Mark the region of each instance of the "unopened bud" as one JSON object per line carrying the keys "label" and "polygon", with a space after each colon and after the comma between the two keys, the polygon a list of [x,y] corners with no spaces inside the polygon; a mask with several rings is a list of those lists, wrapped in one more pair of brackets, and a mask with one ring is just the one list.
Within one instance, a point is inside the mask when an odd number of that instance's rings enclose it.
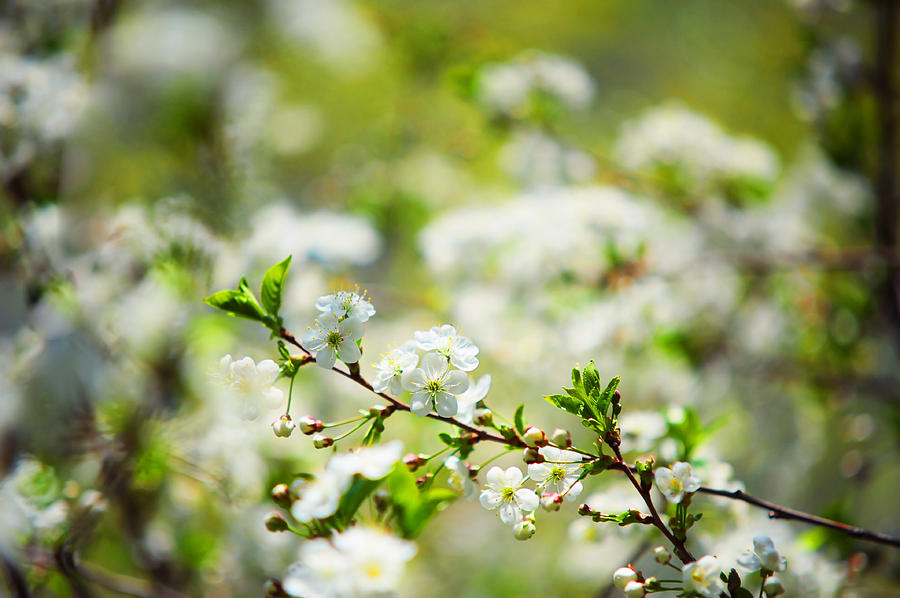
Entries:
{"label": "unopened bud", "polygon": [[292,502],[290,489],[285,483],[280,483],[273,487],[271,491],[271,496],[274,502],[280,506],[285,508],[289,508]]}
{"label": "unopened bud", "polygon": [[557,492],[551,493],[543,493],[541,497],[541,507],[548,512],[557,511],[559,510],[563,502],[563,496]]}
{"label": "unopened bud", "polygon": [[413,472],[427,463],[426,455],[418,455],[410,453],[405,455],[403,459],[404,463],[411,472]]}
{"label": "unopened bud", "polygon": [[315,448],[318,449],[328,448],[334,444],[334,439],[328,436],[321,434],[316,434],[313,438],[313,443]]}
{"label": "unopened bud", "polygon": [[544,446],[547,444],[547,438],[544,432],[535,426],[529,426],[524,430],[523,439],[526,445],[533,448]]}
{"label": "unopened bud", "polygon": [[284,598],[288,596],[279,581],[273,578],[269,578],[264,584],[265,594],[267,598]]}
{"label": "unopened bud", "polygon": [[429,472],[426,475],[416,479],[416,483],[419,488],[421,488],[430,482],[434,478],[434,474]]}
{"label": "unopened bud", "polygon": [[637,573],[630,567],[623,567],[616,570],[613,574],[613,582],[619,589],[624,589],[628,583],[637,580]]}
{"label": "unopened bud", "polygon": [[369,415],[373,417],[383,415],[386,409],[384,405],[377,404],[369,407]]}
{"label": "unopened bud", "polygon": [[783,584],[779,577],[772,575],[766,579],[763,585],[763,590],[769,598],[773,598],[785,592],[785,589]]}
{"label": "unopened bud", "polygon": [[389,492],[383,489],[376,491],[373,496],[373,500],[377,511],[380,514],[386,513],[391,504],[391,497]]}
{"label": "unopened bud", "polygon": [[324,425],[321,421],[316,419],[309,415],[306,415],[299,419],[298,421],[301,432],[306,435],[310,435],[319,432],[323,429]]}
{"label": "unopened bud", "polygon": [[476,479],[479,473],[481,468],[476,465],[472,465],[467,463],[468,472],[470,479]]}
{"label": "unopened bud", "polygon": [[296,425],[288,414],[284,414],[274,421],[272,423],[272,427],[277,438],[278,437],[290,437]]}
{"label": "unopened bud", "polygon": [[671,559],[671,554],[665,546],[661,545],[654,548],[653,552],[656,561],[661,564],[667,564]]}
{"label": "unopened bud", "polygon": [[493,416],[492,412],[488,409],[477,409],[475,412],[474,423],[479,426],[486,427],[493,427],[494,423],[493,420]]}
{"label": "unopened bud", "polygon": [[636,581],[631,581],[627,583],[623,589],[626,598],[642,598],[644,595],[644,584]]}
{"label": "unopened bud", "polygon": [[578,506],[577,513],[582,516],[588,516],[593,514],[594,510],[585,503],[583,503]]}
{"label": "unopened bud", "polygon": [[561,428],[556,428],[552,433],[550,439],[551,443],[558,447],[569,448],[572,444],[571,436],[569,431]]}
{"label": "unopened bud", "polygon": [[545,461],[544,457],[540,454],[538,450],[534,448],[527,448],[523,450],[523,460],[525,464],[530,464],[541,463]]}
{"label": "unopened bud", "polygon": [[288,525],[286,521],[280,513],[274,512],[267,517],[265,521],[265,525],[268,530],[272,532],[282,532],[288,530]]}
{"label": "unopened bud", "polygon": [[527,540],[534,536],[536,532],[536,527],[532,519],[525,519],[514,525],[514,535],[517,540]]}

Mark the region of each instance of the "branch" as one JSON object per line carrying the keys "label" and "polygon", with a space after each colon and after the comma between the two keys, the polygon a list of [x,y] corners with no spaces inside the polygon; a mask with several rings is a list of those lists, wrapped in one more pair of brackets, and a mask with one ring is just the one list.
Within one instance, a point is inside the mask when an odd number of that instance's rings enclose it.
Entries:
{"label": "branch", "polygon": [[[426,417],[447,423],[467,432],[472,435],[471,440],[473,444],[482,441],[494,442],[508,446],[523,448],[527,446],[523,440],[517,436],[511,440],[475,427],[450,417],[444,417],[432,412],[426,415]],[[331,369],[344,377],[353,381],[383,399],[389,402],[391,411],[401,411],[410,412],[410,406],[382,392],[375,391],[371,384],[363,378],[357,370],[351,371],[346,371],[335,366]],[[307,356],[313,355],[289,332],[282,328],[280,332],[280,338],[300,349]]]}
{"label": "branch", "polygon": [[711,488],[703,486],[697,492],[741,501],[768,510],[768,516],[772,519],[785,519],[799,521],[841,532],[858,539],[900,548],[900,538],[893,537],[888,535],[845,524],[796,510],[780,506],[772,502],[757,498],[747,494],[740,490],[731,491]]}

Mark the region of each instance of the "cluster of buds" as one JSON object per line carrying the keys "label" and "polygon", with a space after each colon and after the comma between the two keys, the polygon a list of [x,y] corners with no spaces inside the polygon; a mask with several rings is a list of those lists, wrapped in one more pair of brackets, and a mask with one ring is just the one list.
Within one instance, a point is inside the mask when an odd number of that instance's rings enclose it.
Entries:
{"label": "cluster of buds", "polygon": [[626,598],[642,598],[645,594],[645,584],[641,581],[637,572],[630,566],[626,566],[618,569],[613,573],[613,582],[616,587],[622,589]]}

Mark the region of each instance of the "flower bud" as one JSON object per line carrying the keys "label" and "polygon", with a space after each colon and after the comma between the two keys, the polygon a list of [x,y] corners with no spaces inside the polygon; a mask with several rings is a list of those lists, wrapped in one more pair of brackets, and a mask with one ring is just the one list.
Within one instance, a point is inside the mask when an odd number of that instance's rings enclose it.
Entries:
{"label": "flower bud", "polygon": [[539,453],[537,449],[533,448],[527,448],[523,450],[523,460],[525,464],[530,464],[541,463],[545,460],[543,456]]}
{"label": "flower bud", "polygon": [[319,432],[323,429],[324,425],[321,421],[316,419],[309,415],[306,415],[298,420],[301,432],[306,435],[310,435]]}
{"label": "flower bud", "polygon": [[571,447],[572,443],[571,436],[568,430],[557,428],[552,433],[550,439],[551,443],[558,447],[565,448]]}
{"label": "flower bud", "polygon": [[476,425],[484,427],[493,427],[494,423],[493,420],[493,416],[492,412],[488,409],[476,409],[475,413],[474,422]]}
{"label": "flower bud", "polygon": [[272,422],[272,427],[277,438],[278,437],[290,437],[296,425],[288,414],[285,414],[276,420]]}
{"label": "flower bud", "polygon": [[656,561],[661,564],[667,564],[671,559],[671,555],[668,549],[665,546],[662,545],[655,547],[653,551]]}
{"label": "flower bud", "polygon": [[636,581],[631,581],[627,583],[623,589],[626,598],[642,598],[644,595],[644,584]]}
{"label": "flower bud", "polygon": [[268,530],[272,532],[282,532],[288,530],[288,525],[286,521],[280,513],[274,512],[265,519],[265,525]]}
{"label": "flower bud", "polygon": [[476,479],[479,473],[481,468],[476,465],[472,465],[467,463],[468,472],[470,479]]}
{"label": "flower bud", "polygon": [[766,579],[763,585],[763,590],[769,598],[773,598],[785,592],[785,589],[782,582],[779,577],[772,575]]}
{"label": "flower bud", "polygon": [[613,583],[619,588],[624,590],[624,589],[628,583],[637,580],[637,574],[630,566],[617,569],[613,574]]}
{"label": "flower bud", "polygon": [[434,474],[430,472],[426,474],[426,475],[416,479],[416,483],[419,488],[423,487],[427,484],[434,478]]}
{"label": "flower bud", "polygon": [[525,519],[514,525],[514,535],[517,540],[522,540],[522,541],[530,539],[536,532],[536,527],[532,519]]}
{"label": "flower bud", "polygon": [[369,415],[373,417],[380,416],[378,415],[383,415],[386,409],[384,405],[377,404],[369,407]]}
{"label": "flower bud", "polygon": [[411,472],[415,471],[420,467],[424,466],[427,462],[426,456],[421,454],[417,455],[412,453],[409,453],[403,457],[403,462]]}
{"label": "flower bud", "polygon": [[264,584],[264,590],[267,598],[283,598],[289,596],[284,590],[280,582],[273,578],[269,578]]}
{"label": "flower bud", "polygon": [[548,512],[557,511],[559,510],[563,502],[563,496],[559,493],[555,492],[551,493],[543,493],[541,497],[541,507]]}
{"label": "flower bud", "polygon": [[380,515],[386,513],[391,504],[391,497],[389,492],[383,489],[381,489],[374,493],[373,498],[374,504],[377,511]]}
{"label": "flower bud", "polygon": [[313,438],[313,443],[315,448],[318,449],[328,448],[334,444],[334,439],[328,436],[321,434],[316,434]]}
{"label": "flower bud", "polygon": [[274,502],[280,506],[285,508],[289,508],[292,502],[290,489],[285,483],[280,483],[273,487],[271,491],[271,496]]}
{"label": "flower bud", "polygon": [[578,506],[577,513],[582,516],[588,516],[593,514],[594,510],[585,503],[583,503]]}
{"label": "flower bud", "polygon": [[544,432],[535,426],[528,426],[524,432],[523,439],[526,445],[533,448],[544,446],[547,444],[547,438]]}

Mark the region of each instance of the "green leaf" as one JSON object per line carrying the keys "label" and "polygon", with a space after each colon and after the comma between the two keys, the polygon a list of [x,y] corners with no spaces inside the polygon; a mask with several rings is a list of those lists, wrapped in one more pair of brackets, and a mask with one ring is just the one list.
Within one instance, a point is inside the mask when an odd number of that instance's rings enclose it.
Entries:
{"label": "green leaf", "polygon": [[213,307],[225,311],[231,315],[237,317],[241,317],[256,321],[263,321],[266,314],[258,304],[252,295],[248,295],[240,289],[236,290],[223,290],[215,293],[205,298],[204,302]]}
{"label": "green leaf", "polygon": [[558,394],[544,396],[544,399],[558,408],[577,416],[581,417],[583,409],[584,403],[577,399],[568,395]]}
{"label": "green leaf", "polygon": [[577,398],[586,398],[581,372],[580,372],[577,367],[572,369],[572,375],[573,389],[578,395],[571,395]]}
{"label": "green leaf", "polygon": [[391,494],[394,512],[394,519],[400,529],[401,535],[405,538],[411,538],[417,536],[424,528],[428,520],[448,503],[456,498],[456,493],[448,489],[433,489],[420,492],[416,485],[414,477],[403,464],[398,464],[387,478],[388,488]]}
{"label": "green leaf", "polygon": [[600,395],[600,388],[601,384],[599,374],[593,360],[591,360],[588,365],[584,368],[583,375],[584,391],[588,398],[593,398],[595,401]]}
{"label": "green leaf", "polygon": [[339,519],[344,525],[348,524],[353,518],[364,500],[370,496],[378,487],[381,483],[381,480],[369,480],[355,475],[357,479],[346,492],[342,495],[336,512]]}
{"label": "green leaf", "polygon": [[361,442],[363,446],[368,446],[376,444],[380,439],[385,428],[384,423],[384,416],[378,415],[373,420],[372,424]]}
{"label": "green leaf", "polygon": [[291,263],[292,257],[290,254],[287,258],[269,268],[265,274],[261,286],[260,295],[263,306],[270,315],[277,317],[281,306],[283,290],[287,272]]}
{"label": "green leaf", "polygon": [[514,419],[515,428],[519,434],[525,434],[524,409],[524,404],[520,404],[520,406],[516,409]]}
{"label": "green leaf", "polygon": [[601,415],[606,415],[615,395],[614,394],[620,382],[620,378],[616,375],[608,384],[599,396],[595,404],[596,404],[597,409]]}

